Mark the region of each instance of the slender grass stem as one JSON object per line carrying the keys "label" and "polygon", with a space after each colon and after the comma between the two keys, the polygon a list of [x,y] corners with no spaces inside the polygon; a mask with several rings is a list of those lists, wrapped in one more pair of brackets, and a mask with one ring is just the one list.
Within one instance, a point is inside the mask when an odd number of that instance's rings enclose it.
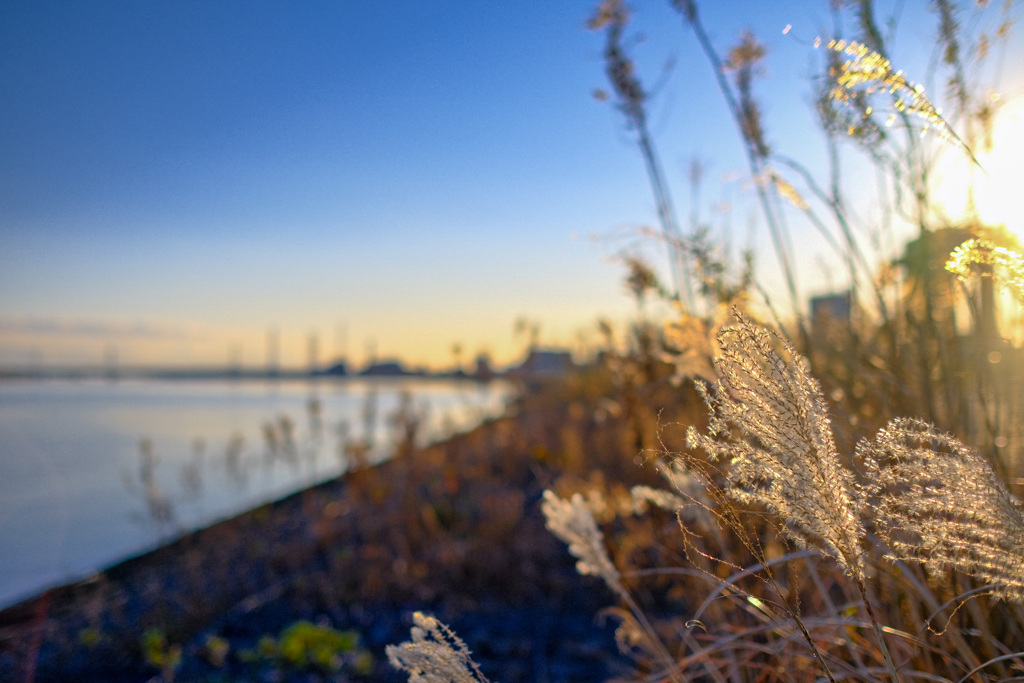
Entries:
{"label": "slender grass stem", "polygon": [[899,683],[900,679],[897,670],[885,641],[882,628],[873,608],[863,580],[859,573],[854,575],[856,585],[861,595],[870,620],[890,675],[894,683]]}

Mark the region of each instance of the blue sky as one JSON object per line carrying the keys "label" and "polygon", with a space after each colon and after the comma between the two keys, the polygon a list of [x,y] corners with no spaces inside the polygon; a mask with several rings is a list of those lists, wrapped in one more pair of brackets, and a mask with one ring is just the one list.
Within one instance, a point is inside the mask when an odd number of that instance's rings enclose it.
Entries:
{"label": "blue sky", "polygon": [[[603,316],[622,320],[633,312],[614,255],[641,242],[635,230],[656,221],[641,160],[619,115],[590,94],[604,85],[601,35],[584,30],[593,2],[448,3],[370,1],[341,3],[219,2],[104,2],[5,2],[0,13],[0,364],[97,362],[113,347],[122,363],[221,364],[237,353],[247,365],[264,363],[266,330],[279,329],[285,363],[304,364],[309,334],[319,336],[322,361],[342,350],[361,363],[371,343],[379,356],[400,355],[411,363],[439,366],[450,362],[453,342],[509,363],[524,347],[512,330],[519,316],[538,321],[543,343],[574,345]],[[647,37],[633,48],[647,83],[661,81],[652,109],[652,127],[682,216],[688,215],[686,169],[693,154],[708,163],[707,204],[731,198],[732,215],[717,222],[725,240],[764,247],[741,181],[720,180],[744,169],[738,141],[693,36],[665,3],[638,3],[634,26]],[[808,43],[829,25],[825,4],[724,2],[705,3],[705,21],[721,50],[751,27],[769,47],[765,110],[773,140],[814,162],[820,151],[808,140],[807,77],[816,55]],[[801,242],[808,291],[825,286],[822,247]],[[910,24],[909,44],[927,45],[931,29]],[[759,266],[771,286],[773,263],[766,254]],[[657,247],[640,245],[660,265]],[[668,57],[676,66],[659,78]]]}

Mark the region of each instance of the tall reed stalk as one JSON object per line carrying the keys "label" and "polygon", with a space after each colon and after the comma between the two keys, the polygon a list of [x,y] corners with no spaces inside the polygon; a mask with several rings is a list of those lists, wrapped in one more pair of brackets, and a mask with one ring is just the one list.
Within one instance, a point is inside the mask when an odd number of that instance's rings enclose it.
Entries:
{"label": "tall reed stalk", "polygon": [[688,310],[693,311],[695,306],[695,295],[682,235],[668,185],[648,127],[646,106],[648,97],[637,75],[634,63],[629,57],[623,44],[624,32],[629,20],[629,11],[620,0],[605,0],[588,23],[590,30],[607,29],[605,52],[606,74],[617,98],[618,106],[636,135],[654,197],[656,209],[670,261],[670,270],[674,285],[674,293],[684,301]]}

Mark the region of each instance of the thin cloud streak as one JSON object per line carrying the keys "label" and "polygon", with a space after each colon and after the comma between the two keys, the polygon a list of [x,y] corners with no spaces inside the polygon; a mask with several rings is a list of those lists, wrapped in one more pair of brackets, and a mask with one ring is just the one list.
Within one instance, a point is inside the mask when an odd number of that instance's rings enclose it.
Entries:
{"label": "thin cloud streak", "polygon": [[125,320],[110,318],[74,318],[54,316],[9,316],[0,318],[0,335],[26,335],[46,337],[133,338],[176,340],[205,336],[198,326],[190,326],[177,323],[141,320]]}

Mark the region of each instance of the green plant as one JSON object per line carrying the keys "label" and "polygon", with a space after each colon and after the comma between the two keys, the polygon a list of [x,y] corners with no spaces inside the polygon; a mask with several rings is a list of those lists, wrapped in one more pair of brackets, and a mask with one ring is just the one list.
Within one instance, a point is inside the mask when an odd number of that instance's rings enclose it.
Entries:
{"label": "green plant", "polygon": [[301,671],[310,670],[332,673],[347,669],[364,674],[373,669],[373,656],[361,647],[359,634],[354,631],[340,631],[326,625],[299,620],[286,627],[276,639],[269,635],[261,638],[255,649],[243,652],[241,657],[249,662],[272,661],[284,669]]}
{"label": "green plant", "polygon": [[224,638],[210,634],[203,643],[202,652],[202,657],[212,665],[219,668],[225,665],[230,649],[230,642]]}
{"label": "green plant", "polygon": [[159,669],[161,673],[161,678],[165,683],[169,683],[174,680],[175,673],[181,663],[182,657],[182,649],[180,645],[170,643],[162,629],[150,629],[145,632],[141,639],[141,645],[145,662],[150,665]]}

